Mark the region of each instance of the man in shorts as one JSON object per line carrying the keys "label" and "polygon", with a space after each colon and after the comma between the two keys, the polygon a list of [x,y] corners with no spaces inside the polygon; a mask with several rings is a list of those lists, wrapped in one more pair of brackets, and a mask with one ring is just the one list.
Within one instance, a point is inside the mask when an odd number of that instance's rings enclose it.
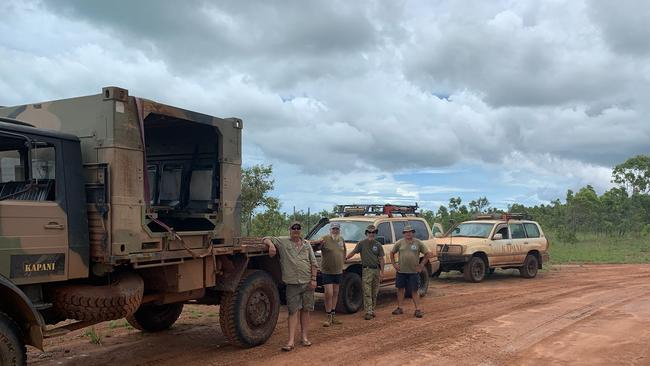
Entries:
{"label": "man in shorts", "polygon": [[311,346],[308,336],[310,314],[314,309],[314,290],[316,286],[316,280],[318,265],[312,248],[308,241],[304,240],[301,235],[301,223],[295,222],[290,225],[290,237],[267,237],[262,240],[268,248],[270,258],[279,254],[283,282],[286,284],[286,294],[288,315],[288,326],[289,334],[287,343],[281,350],[291,352],[294,348],[294,340],[299,318],[301,327],[301,345],[306,346]]}
{"label": "man in shorts", "polygon": [[[415,306],[415,317],[420,318],[424,315],[419,308],[419,293],[418,293],[420,273],[430,258],[431,254],[427,246],[414,236],[415,231],[411,225],[406,225],[403,230],[404,237],[396,242],[390,253],[390,257],[396,271],[396,286],[398,290],[398,306],[391,314],[396,315],[403,314],[402,305],[403,305],[406,289],[408,288]],[[397,262],[395,260],[395,253],[399,253],[399,258]],[[424,259],[420,263],[420,254],[424,254]]]}
{"label": "man in shorts", "polygon": [[321,249],[321,264],[322,282],[324,287],[325,307],[327,318],[323,323],[323,327],[329,327],[335,324],[342,324],[335,316],[335,310],[338,299],[339,288],[346,252],[346,248],[344,239],[340,234],[340,224],[333,221],[330,225],[330,233],[317,240],[309,242],[317,249]]}

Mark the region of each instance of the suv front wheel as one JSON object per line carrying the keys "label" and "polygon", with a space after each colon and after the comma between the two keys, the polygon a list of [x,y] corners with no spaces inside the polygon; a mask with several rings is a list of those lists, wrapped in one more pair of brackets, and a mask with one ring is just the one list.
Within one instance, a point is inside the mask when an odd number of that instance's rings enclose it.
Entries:
{"label": "suv front wheel", "polygon": [[355,313],[360,310],[363,305],[363,290],[361,276],[354,272],[344,272],[341,277],[338,301],[336,307],[336,311],[342,313]]}
{"label": "suv front wheel", "polygon": [[486,263],[482,258],[474,256],[464,265],[463,274],[466,281],[473,282],[475,283],[480,282],[484,279],[486,271]]}

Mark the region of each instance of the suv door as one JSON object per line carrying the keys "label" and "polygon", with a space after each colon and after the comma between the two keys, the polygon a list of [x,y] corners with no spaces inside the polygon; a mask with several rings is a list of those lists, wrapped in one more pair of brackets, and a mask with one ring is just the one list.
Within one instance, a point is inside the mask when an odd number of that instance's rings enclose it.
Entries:
{"label": "suv door", "polygon": [[541,231],[536,223],[532,222],[524,222],[523,224],[528,239],[525,243],[525,253],[523,253],[515,259],[522,262],[525,260],[525,257],[530,250],[536,249],[541,252],[545,251],[546,247],[546,239],[542,235]]}
{"label": "suv door", "polygon": [[383,246],[385,257],[385,264],[384,272],[383,281],[392,281],[396,277],[396,273],[390,261],[390,252],[394,245],[394,237],[393,230],[392,226],[390,222],[382,222],[377,225],[378,232],[377,236],[384,236],[384,242]]}
{"label": "suv door", "polygon": [[[497,224],[492,235],[490,242],[491,253],[488,253],[490,264],[492,267],[513,262],[512,247],[512,242],[510,230],[506,224]],[[493,239],[494,235],[499,233],[502,234],[502,239],[497,240]]]}
{"label": "suv door", "polygon": [[515,263],[523,263],[523,262],[528,251],[528,247],[529,241],[526,235],[523,223],[510,223],[509,226],[511,237],[512,247],[511,245],[512,255],[512,262]]}

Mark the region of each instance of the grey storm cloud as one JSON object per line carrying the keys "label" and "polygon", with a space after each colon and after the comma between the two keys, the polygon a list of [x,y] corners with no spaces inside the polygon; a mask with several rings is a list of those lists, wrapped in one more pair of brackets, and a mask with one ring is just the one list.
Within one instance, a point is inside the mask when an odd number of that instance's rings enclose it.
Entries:
{"label": "grey storm cloud", "polygon": [[147,0],[139,1],[104,1],[64,0],[43,2],[49,11],[74,19],[81,19],[104,28],[121,41],[160,57],[180,74],[194,72],[198,69],[211,69],[217,66],[242,69],[256,77],[257,82],[270,84],[276,87],[290,86],[299,79],[325,77],[331,75],[343,77],[363,72],[364,64],[360,54],[382,45],[382,31],[376,21],[386,16],[395,6],[381,7],[363,3],[343,1],[287,1],[277,2],[255,1],[207,1],[193,0],[180,2]]}

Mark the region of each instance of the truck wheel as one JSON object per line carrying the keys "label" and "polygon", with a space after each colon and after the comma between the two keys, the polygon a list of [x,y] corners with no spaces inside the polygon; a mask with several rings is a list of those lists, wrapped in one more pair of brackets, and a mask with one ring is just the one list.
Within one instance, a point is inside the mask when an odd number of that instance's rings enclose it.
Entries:
{"label": "truck wheel", "polygon": [[135,313],[127,317],[126,320],[135,328],[143,331],[152,332],[162,331],[170,328],[178,319],[183,309],[183,303],[174,303],[161,305],[149,304],[142,305]]}
{"label": "truck wheel", "polygon": [[220,325],[223,333],[229,342],[241,347],[253,347],[264,343],[271,335],[275,328],[279,314],[280,302],[277,286],[269,274],[260,270],[249,270],[244,273],[235,292],[224,293],[221,300],[220,309]]}
{"label": "truck wheel", "polygon": [[476,283],[480,282],[484,279],[486,271],[486,265],[485,261],[481,258],[475,256],[470,259],[464,266],[463,272],[464,278],[467,281]]}
{"label": "truck wheel", "polygon": [[339,292],[339,295],[336,307],[336,311],[342,313],[355,313],[360,310],[363,305],[363,291],[361,278],[356,272],[344,272],[341,277]]}
{"label": "truck wheel", "polygon": [[5,366],[22,366],[26,365],[26,349],[24,344],[21,339],[21,331],[17,324],[7,315],[1,312],[0,313],[0,365]]}
{"label": "truck wheel", "polygon": [[519,270],[522,277],[527,278],[533,278],[537,275],[538,269],[538,261],[537,257],[531,254],[528,254],[525,259],[523,266],[519,267]]}
{"label": "truck wheel", "polygon": [[111,285],[95,286],[86,284],[58,286],[53,289],[52,301],[57,313],[66,318],[87,321],[103,321],[120,319],[132,315],[139,307],[143,297],[144,283],[141,277],[135,273],[123,273],[112,276],[112,281]]}

